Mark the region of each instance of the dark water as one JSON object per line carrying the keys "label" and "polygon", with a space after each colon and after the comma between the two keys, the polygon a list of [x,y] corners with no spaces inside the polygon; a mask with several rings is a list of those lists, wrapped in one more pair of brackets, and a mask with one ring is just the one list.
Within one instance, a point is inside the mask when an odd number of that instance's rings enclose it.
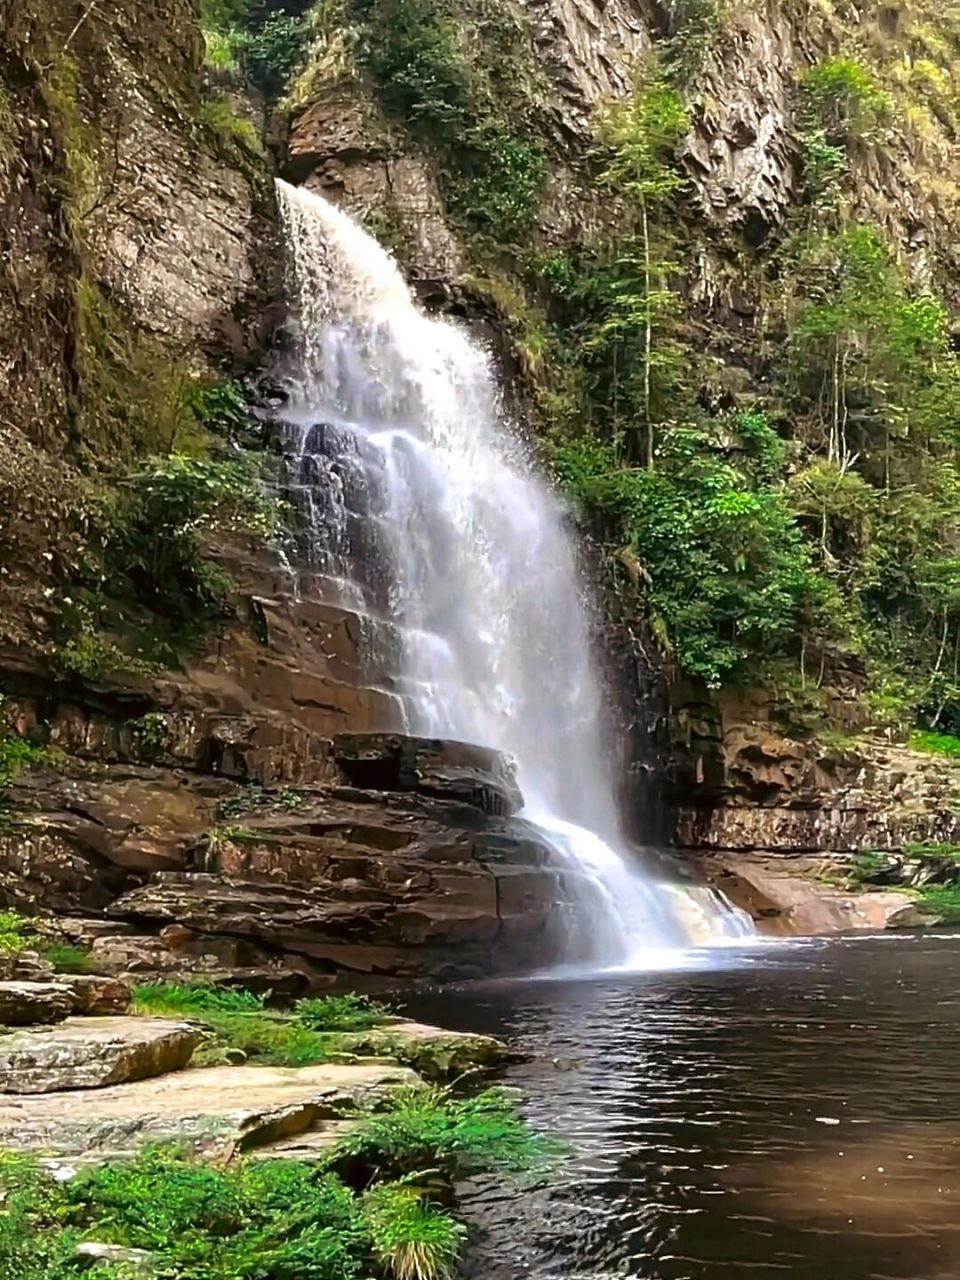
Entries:
{"label": "dark water", "polygon": [[502,1183],[472,1184],[464,1192],[477,1237],[468,1273],[475,1280],[610,1280],[627,1276],[645,1280],[958,1280],[960,1276],[960,937],[904,937],[787,945],[750,954],[725,969],[490,986],[417,1002],[414,1012],[457,1027],[505,1034],[536,1057],[509,1070],[507,1080],[523,1089],[529,1119],[574,1144],[576,1154],[552,1184],[503,1189]]}

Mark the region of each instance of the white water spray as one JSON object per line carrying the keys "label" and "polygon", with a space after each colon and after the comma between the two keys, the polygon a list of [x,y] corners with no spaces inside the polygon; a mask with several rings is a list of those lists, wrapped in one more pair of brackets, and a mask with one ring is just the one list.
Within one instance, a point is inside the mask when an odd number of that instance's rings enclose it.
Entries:
{"label": "white water spray", "polygon": [[[568,871],[577,901],[566,922],[568,959],[598,966],[643,964],[655,950],[749,932],[745,917],[732,911],[715,895],[654,883],[627,865],[601,725],[601,692],[590,658],[589,630],[560,508],[504,429],[495,378],[486,352],[457,325],[428,316],[417,306],[392,257],[346,215],[313,193],[280,183],[280,192],[300,334],[300,384],[293,407],[307,434],[320,421],[349,445],[370,493],[368,520],[375,522],[377,543],[390,561],[384,611],[402,636],[402,693],[411,732],[496,747],[515,758],[526,807],[522,815],[554,850],[557,864]],[[344,513],[334,500],[326,536],[343,544]]]}

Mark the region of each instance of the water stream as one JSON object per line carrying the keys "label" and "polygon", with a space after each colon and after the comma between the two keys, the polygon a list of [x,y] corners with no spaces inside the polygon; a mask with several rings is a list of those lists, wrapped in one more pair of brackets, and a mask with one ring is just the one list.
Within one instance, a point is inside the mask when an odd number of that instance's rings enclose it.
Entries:
{"label": "water stream", "polygon": [[960,936],[888,935],[782,944],[775,949],[713,954],[726,962],[714,969],[551,982],[504,983],[415,1000],[410,1012],[448,1026],[509,1036],[530,1058],[510,1068],[506,1082],[520,1086],[530,1120],[571,1145],[572,1156],[552,1177],[517,1186],[495,1177],[464,1186],[461,1193],[474,1230],[468,1280],[855,1280],[958,1280],[960,1269],[960,999],[957,993]]}
{"label": "water stream", "polygon": [[388,625],[398,644],[398,685],[410,732],[494,746],[515,759],[526,806],[522,817],[536,827],[575,886],[576,905],[566,923],[565,960],[596,966],[647,966],[668,950],[749,931],[749,923],[715,896],[661,883],[628,860],[612,785],[613,767],[603,730],[602,693],[592,662],[589,626],[561,506],[536,475],[505,420],[488,354],[462,327],[423,313],[390,255],[346,215],[315,194],[280,183],[298,331],[297,375],[290,410],[303,472],[311,484],[315,539],[330,579],[342,584],[345,604]]}

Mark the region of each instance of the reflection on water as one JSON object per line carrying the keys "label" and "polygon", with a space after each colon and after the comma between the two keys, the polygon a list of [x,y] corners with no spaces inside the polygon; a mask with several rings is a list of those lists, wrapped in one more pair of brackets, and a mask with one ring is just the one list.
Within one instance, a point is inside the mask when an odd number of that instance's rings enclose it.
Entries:
{"label": "reflection on water", "polygon": [[798,945],[744,954],[739,964],[718,969],[490,987],[416,1001],[415,1011],[460,1027],[506,1033],[536,1057],[511,1069],[508,1080],[524,1089],[530,1119],[573,1142],[577,1154],[554,1183],[517,1189],[477,1181],[463,1190],[478,1236],[468,1273],[475,1280],[726,1280],[782,1276],[798,1280],[958,1280],[960,1262],[960,938],[904,937]]}

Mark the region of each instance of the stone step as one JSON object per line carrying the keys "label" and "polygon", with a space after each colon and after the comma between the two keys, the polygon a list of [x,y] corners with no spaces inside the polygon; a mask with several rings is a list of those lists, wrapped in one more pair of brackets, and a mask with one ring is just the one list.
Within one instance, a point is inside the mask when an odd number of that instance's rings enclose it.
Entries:
{"label": "stone step", "polygon": [[[327,1124],[339,1125],[346,1112],[368,1104],[392,1088],[416,1086],[418,1078],[411,1070],[389,1063],[325,1065],[298,1069],[249,1066],[189,1069],[156,1080],[0,1101],[0,1148],[42,1153],[54,1160],[83,1162],[132,1157],[145,1143],[182,1142],[208,1158],[227,1157],[234,1152],[283,1143],[309,1132],[324,1132]],[[341,1134],[339,1126],[329,1132]]]}
{"label": "stone step", "polygon": [[[17,1031],[0,1039],[0,1093],[29,1095],[96,1090],[175,1072],[185,1067],[206,1033],[197,1026],[182,1022],[128,1017],[85,1017],[67,1019],[54,1029]],[[0,1106],[0,1113],[12,1115],[22,1114],[28,1102]],[[61,1097],[58,1105],[71,1115],[74,1111],[73,1101],[65,1105]]]}

